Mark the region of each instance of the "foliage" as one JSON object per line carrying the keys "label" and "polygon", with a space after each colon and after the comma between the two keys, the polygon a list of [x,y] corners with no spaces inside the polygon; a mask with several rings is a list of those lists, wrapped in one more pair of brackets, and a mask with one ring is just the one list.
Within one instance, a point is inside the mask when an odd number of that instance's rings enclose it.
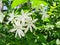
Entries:
{"label": "foliage", "polygon": [[[8,9],[7,10],[3,10],[2,13],[5,15],[3,20],[2,18],[3,21],[0,22],[0,45],[60,45],[60,0],[3,0],[3,2],[2,0],[3,4],[5,4]],[[19,17],[17,15],[21,16],[22,15],[26,14],[25,13],[26,12],[28,13],[26,13],[28,19],[30,19],[27,21],[31,22],[34,20],[37,19],[38,19],[38,20],[34,22],[34,25],[37,27],[33,28],[32,29],[32,31],[30,30],[31,28],[29,29],[28,30],[25,34],[24,30],[25,31],[24,29],[23,31],[25,35],[26,36],[21,36],[21,37],[20,39],[19,34],[15,39],[15,34],[14,30],[13,33],[8,31],[10,31],[10,30],[14,28],[12,21],[11,20],[8,24],[7,22],[9,21],[10,15],[10,14],[11,14],[11,16],[11,17],[15,19],[17,17]],[[31,12],[32,14],[29,16],[28,16]],[[28,26],[22,26],[26,28]],[[24,14],[23,14],[22,9],[24,11]],[[14,15],[13,13],[12,15],[11,12],[14,12]],[[17,23],[18,25],[17,21],[13,24]],[[32,20],[32,21],[30,21],[31,18]],[[23,16],[22,18],[24,18]]]}

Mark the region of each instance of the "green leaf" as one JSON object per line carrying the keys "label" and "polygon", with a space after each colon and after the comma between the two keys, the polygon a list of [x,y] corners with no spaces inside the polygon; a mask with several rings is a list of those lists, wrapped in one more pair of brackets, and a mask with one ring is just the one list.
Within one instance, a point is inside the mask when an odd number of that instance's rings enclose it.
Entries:
{"label": "green leaf", "polygon": [[36,8],[40,7],[40,4],[42,4],[46,6],[48,5],[47,2],[40,0],[31,0],[32,8]]}
{"label": "green leaf", "polygon": [[55,45],[57,43],[55,42],[57,41],[53,40],[51,41],[50,41],[49,45]]}
{"label": "green leaf", "polygon": [[28,32],[27,34],[26,32],[26,36],[27,40],[30,40],[34,37],[32,33]]}
{"label": "green leaf", "polygon": [[30,45],[34,44],[32,45],[38,45],[40,44],[36,43],[34,39],[32,39],[28,41],[28,44]]}
{"label": "green leaf", "polygon": [[51,21],[47,18],[46,18],[42,21],[46,22],[50,22]]}
{"label": "green leaf", "polygon": [[26,35],[27,40],[29,45],[33,45],[31,44],[36,45],[38,45],[35,41],[36,36],[35,38],[34,35],[30,32],[29,31]]}
{"label": "green leaf", "polygon": [[46,40],[43,34],[38,34],[38,40],[42,43],[46,43]]}
{"label": "green leaf", "polygon": [[13,8],[21,4],[23,4],[27,2],[29,0],[14,0],[11,6]]}

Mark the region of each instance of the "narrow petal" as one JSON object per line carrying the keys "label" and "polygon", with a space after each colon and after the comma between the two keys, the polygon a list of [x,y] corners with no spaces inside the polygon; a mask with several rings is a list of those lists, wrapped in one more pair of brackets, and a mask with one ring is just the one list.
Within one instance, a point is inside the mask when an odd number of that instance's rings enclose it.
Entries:
{"label": "narrow petal", "polygon": [[17,36],[18,32],[16,30],[15,39]]}
{"label": "narrow petal", "polygon": [[22,36],[20,31],[18,31],[18,34],[21,39],[21,35]]}
{"label": "narrow petal", "polygon": [[24,13],[23,8],[21,11],[22,16]]}
{"label": "narrow petal", "polygon": [[20,31],[21,36],[25,36],[24,32],[21,30]]}
{"label": "narrow petal", "polygon": [[33,23],[32,26],[35,30],[36,28],[36,27]]}
{"label": "narrow petal", "polygon": [[28,25],[26,29],[25,28],[25,33],[28,31],[29,27]]}
{"label": "narrow petal", "polygon": [[30,25],[30,30],[32,33],[32,27]]}
{"label": "narrow petal", "polygon": [[8,32],[12,32],[16,31],[16,29],[12,29]]}
{"label": "narrow petal", "polygon": [[39,19],[36,19],[32,21],[33,23],[37,21]]}
{"label": "narrow petal", "polygon": [[28,16],[32,14],[33,13],[29,13],[27,14]]}

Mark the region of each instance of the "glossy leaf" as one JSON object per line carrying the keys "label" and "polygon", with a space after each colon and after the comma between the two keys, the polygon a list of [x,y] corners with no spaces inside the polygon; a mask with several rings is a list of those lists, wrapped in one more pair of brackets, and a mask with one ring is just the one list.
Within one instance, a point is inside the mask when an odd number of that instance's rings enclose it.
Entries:
{"label": "glossy leaf", "polygon": [[14,0],[11,6],[13,8],[21,4],[23,4],[27,2],[29,0]]}
{"label": "glossy leaf", "polygon": [[40,6],[40,4],[42,4],[46,6],[48,5],[48,3],[44,1],[40,0],[31,0],[31,4],[32,8],[39,8]]}

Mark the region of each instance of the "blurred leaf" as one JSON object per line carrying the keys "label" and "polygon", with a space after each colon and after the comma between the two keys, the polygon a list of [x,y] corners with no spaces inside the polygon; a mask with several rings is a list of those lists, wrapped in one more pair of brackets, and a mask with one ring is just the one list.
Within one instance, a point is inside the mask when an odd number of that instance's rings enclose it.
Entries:
{"label": "blurred leaf", "polygon": [[60,22],[59,20],[56,24],[56,27],[59,28],[60,28]]}
{"label": "blurred leaf", "polygon": [[14,0],[11,6],[13,8],[21,4],[23,4],[27,2],[29,0]]}
{"label": "blurred leaf", "polygon": [[29,45],[33,45],[31,44],[35,45],[39,45],[40,44],[36,43],[34,39],[30,39],[32,40],[29,40]]}
{"label": "blurred leaf", "polygon": [[33,34],[29,32],[26,34],[27,41],[28,40],[32,40],[30,39],[34,38]]}
{"label": "blurred leaf", "polygon": [[56,45],[56,41],[54,40],[53,40],[48,44],[51,45]]}
{"label": "blurred leaf", "polygon": [[50,22],[51,21],[47,18],[46,18],[42,21],[46,22]]}
{"label": "blurred leaf", "polygon": [[31,0],[31,2],[32,8],[36,8],[40,7],[40,4],[42,4],[46,6],[48,5],[48,3],[42,0]]}
{"label": "blurred leaf", "polygon": [[43,34],[38,34],[38,40],[43,43],[46,43],[46,40]]}

